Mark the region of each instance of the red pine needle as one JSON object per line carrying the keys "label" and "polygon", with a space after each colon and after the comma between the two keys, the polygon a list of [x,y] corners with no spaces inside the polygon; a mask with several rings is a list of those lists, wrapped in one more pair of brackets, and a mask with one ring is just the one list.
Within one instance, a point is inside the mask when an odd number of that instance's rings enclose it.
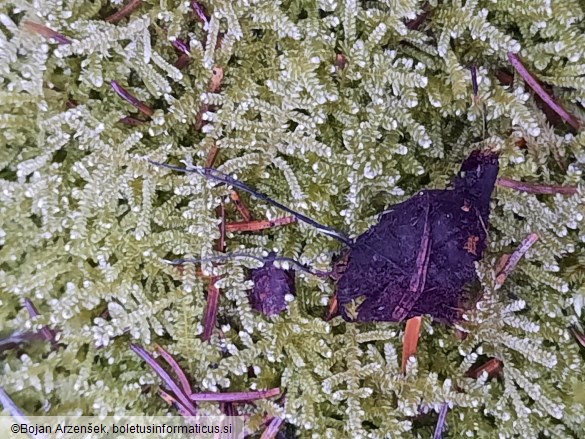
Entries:
{"label": "red pine needle", "polygon": [[449,407],[447,403],[443,403],[440,410],[437,424],[433,437],[433,439],[442,439],[443,435],[442,434],[445,426],[446,416],[448,412]]}
{"label": "red pine needle", "polygon": [[578,330],[575,326],[572,326],[570,329],[573,335],[579,344],[584,348],[585,348],[585,334],[584,334]]}
{"label": "red pine needle", "polygon": [[501,187],[513,189],[523,192],[535,194],[555,194],[572,195],[577,193],[577,187],[573,186],[546,185],[535,183],[525,182],[504,178],[499,178],[496,184]]}
{"label": "red pine needle", "polygon": [[[7,393],[1,385],[0,388],[0,403],[4,408],[4,410],[10,414],[18,424],[23,424],[30,425],[30,422],[23,411],[21,410]],[[40,433],[35,435],[35,439],[47,439],[46,435]]]}
{"label": "red pine needle", "polygon": [[296,222],[296,218],[293,216],[289,216],[285,217],[279,218],[272,220],[258,220],[238,222],[226,223],[226,232],[238,232],[257,231],[276,227],[290,224]]}
{"label": "red pine needle", "polygon": [[408,359],[416,354],[417,350],[420,333],[422,322],[422,318],[419,316],[411,318],[407,321],[405,329],[404,338],[402,358],[402,364],[401,369],[404,374],[406,371],[406,367]]}
{"label": "red pine needle", "polygon": [[[223,68],[218,66],[214,66],[212,70],[212,76],[209,83],[208,88],[208,92],[216,93],[220,90],[221,84],[223,80],[224,72]],[[205,122],[203,118],[204,113],[208,111],[210,107],[208,104],[203,104],[200,109],[196,116],[196,120],[194,126],[196,130],[200,130]]]}
{"label": "red pine needle", "polygon": [[474,367],[467,372],[466,375],[471,378],[477,379],[481,376],[484,371],[488,373],[488,380],[500,374],[503,368],[503,362],[495,358],[490,358],[487,362],[480,366]]}
{"label": "red pine needle", "polygon": [[34,32],[46,38],[51,38],[60,44],[72,44],[72,41],[58,32],[55,31],[44,25],[26,20],[23,23],[23,28],[29,31]]}
{"label": "red pine needle", "polygon": [[236,191],[232,191],[230,195],[230,197],[240,214],[246,222],[250,222],[252,220],[252,216],[249,210],[246,206],[241,199],[239,195]]}
{"label": "red pine needle", "polygon": [[513,66],[526,82],[550,108],[554,110],[561,118],[575,129],[580,130],[580,123],[574,116],[569,113],[548,94],[537,80],[528,70],[523,64],[517,54],[509,52],[507,57]]}
{"label": "red pine needle", "polygon": [[150,117],[154,114],[154,110],[131,94],[123,87],[116,81],[111,81],[111,85],[114,91],[123,99],[129,103],[134,106],[143,113]]}
{"label": "red pine needle", "polygon": [[188,66],[189,65],[191,61],[191,57],[189,55],[182,53],[177,60],[174,65],[177,69],[181,70]]}
{"label": "red pine needle", "polygon": [[[215,283],[218,279],[218,277],[211,277],[208,289],[207,301],[206,305],[204,321],[204,329],[201,337],[203,341],[208,341],[210,340],[217,321],[217,313],[219,305],[219,297],[220,293],[219,289],[215,287]],[[225,209],[222,203],[216,212],[221,219],[220,228],[220,236],[216,243],[216,249],[221,252],[223,252],[225,247],[226,232],[225,213]],[[207,158],[206,163],[207,167],[213,167],[219,153],[219,148],[214,144]]]}
{"label": "red pine needle", "polygon": [[537,242],[539,238],[538,234],[534,233],[530,233],[522,242],[518,248],[513,252],[504,264],[504,265],[500,272],[496,274],[496,284],[498,287],[502,285],[510,274],[515,268],[520,260],[532,246]]}
{"label": "red pine needle", "polygon": [[219,153],[219,147],[215,144],[213,144],[213,145],[209,152],[207,156],[205,167],[210,168],[212,168],[216,160]]}
{"label": "red pine needle", "polygon": [[338,302],[337,294],[334,294],[331,298],[329,302],[327,315],[326,316],[324,320],[329,321],[338,315],[339,315]]}
{"label": "red pine needle", "polygon": [[206,26],[207,26],[209,22],[209,18],[207,13],[205,9],[201,3],[197,1],[192,1],[191,4],[193,10],[201,22]]}
{"label": "red pine needle", "polygon": [[130,126],[139,126],[148,122],[144,121],[128,116],[123,118],[118,122]]}
{"label": "red pine needle", "polygon": [[171,406],[175,405],[177,408],[180,414],[184,417],[190,417],[194,415],[190,414],[188,409],[170,394],[166,392],[161,389],[159,389],[159,393],[165,402]]}
{"label": "red pine needle", "polygon": [[130,346],[131,350],[137,354],[141,358],[152,368],[163,381],[174,393],[183,406],[187,409],[192,416],[195,416],[197,411],[195,407],[188,397],[174,381],[158,362],[142,347],[133,343]]}
{"label": "red pine needle", "polygon": [[159,353],[171,367],[178,377],[181,384],[183,390],[186,395],[189,395],[192,391],[191,386],[185,374],[171,354],[159,345],[155,343],[155,348]]}
{"label": "red pine needle", "polygon": [[201,338],[204,341],[208,341],[210,340],[217,321],[217,313],[219,305],[219,296],[220,292],[218,288],[215,287],[215,282],[219,279],[216,277],[212,277],[209,284],[208,289],[207,303],[206,306],[204,322],[204,330]]}
{"label": "red pine needle", "polygon": [[141,0],[130,0],[127,4],[118,11],[106,18],[105,21],[114,24],[121,20],[132,13],[135,9],[139,7],[142,2]]}
{"label": "red pine needle", "polygon": [[177,39],[173,41],[172,40],[172,45],[178,50],[184,54],[188,56],[190,56],[190,51],[189,47],[181,40]]}
{"label": "red pine needle", "polygon": [[214,393],[195,393],[190,395],[190,399],[193,401],[207,401],[230,402],[248,402],[258,400],[271,398],[280,395],[281,391],[280,388],[273,388],[271,389],[258,391],[238,392]]}

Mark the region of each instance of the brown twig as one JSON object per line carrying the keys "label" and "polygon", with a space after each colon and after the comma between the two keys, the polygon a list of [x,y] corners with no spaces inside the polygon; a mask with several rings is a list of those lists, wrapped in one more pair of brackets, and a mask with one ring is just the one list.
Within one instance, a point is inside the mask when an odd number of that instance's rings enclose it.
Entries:
{"label": "brown twig", "polygon": [[46,340],[45,336],[39,332],[16,332],[4,338],[0,339],[0,352],[2,352],[20,347],[22,345],[29,342],[34,341]]}
{"label": "brown twig", "polygon": [[280,388],[273,388],[271,389],[258,391],[238,392],[214,393],[205,392],[199,393],[194,393],[189,396],[192,401],[206,401],[229,402],[246,402],[271,398],[280,395],[281,391]]}
{"label": "brown twig", "polygon": [[161,389],[159,389],[158,392],[165,402],[171,406],[176,407],[180,414],[184,417],[189,417],[193,416],[185,406],[179,401],[175,397]]}
{"label": "brown twig", "polygon": [[288,216],[286,217],[279,218],[272,220],[258,220],[238,222],[232,222],[226,224],[226,232],[238,232],[257,231],[272,228],[279,226],[287,225],[296,222],[296,218],[293,216]]}
{"label": "brown twig", "polygon": [[219,298],[220,290],[215,286],[215,282],[220,278],[213,276],[209,282],[204,322],[204,330],[201,339],[204,341],[209,341],[215,327],[217,319],[217,313],[219,305]]}
{"label": "brown twig", "polygon": [[336,56],[335,60],[334,65],[337,71],[342,71],[348,66],[349,62],[347,58],[344,54],[338,53]]}
{"label": "brown twig", "polygon": [[226,243],[226,234],[227,228],[225,210],[225,206],[222,201],[220,206],[217,207],[216,212],[217,216],[221,219],[219,227],[220,231],[220,236],[216,243],[216,250],[220,252],[224,252]]}
{"label": "brown twig", "polygon": [[406,367],[408,359],[412,356],[416,354],[417,350],[421,327],[422,323],[422,319],[419,315],[408,320],[406,324],[404,336],[403,350],[402,355],[402,363],[401,367],[402,373],[406,373]]}
{"label": "brown twig", "polygon": [[26,20],[23,23],[23,28],[29,31],[34,32],[46,38],[51,38],[60,44],[67,45],[73,43],[68,38],[44,25]]}
{"label": "brown twig", "polygon": [[195,405],[189,399],[189,393],[185,394],[181,388],[177,384],[156,360],[152,356],[152,355],[139,345],[132,343],[130,346],[131,350],[137,354],[141,358],[151,367],[175,395],[182,405],[188,412],[191,416],[195,416],[197,412]]}
{"label": "brown twig", "polygon": [[139,7],[142,2],[141,0],[130,0],[126,5],[116,12],[105,19],[105,21],[114,24],[132,13],[135,9]]}
{"label": "brown twig", "polygon": [[528,70],[523,64],[517,54],[510,52],[508,54],[508,59],[516,70],[526,82],[550,108],[551,108],[566,122],[576,130],[580,130],[580,122],[572,115],[568,112],[547,93],[539,82]]}
{"label": "brown twig", "polygon": [[498,186],[517,190],[518,191],[536,194],[554,194],[573,195],[577,193],[577,187],[573,186],[545,185],[536,183],[524,182],[514,180],[505,178],[498,178],[497,183]]}
{"label": "brown twig", "polygon": [[424,290],[426,282],[430,257],[431,245],[429,218],[430,203],[427,198],[427,203],[425,221],[423,228],[423,232],[416,261],[416,266],[415,271],[410,280],[408,291],[402,297],[392,313],[392,318],[397,321],[401,321],[405,319]]}
{"label": "brown twig", "polygon": [[150,117],[154,114],[154,110],[144,103],[135,97],[130,93],[116,81],[111,81],[111,85],[114,91],[122,98],[129,103],[134,106],[143,113]]}
{"label": "brown twig", "polygon": [[532,246],[537,242],[539,238],[538,234],[534,233],[530,233],[522,242],[518,248],[511,254],[503,264],[498,264],[503,266],[500,271],[496,273],[496,287],[500,287],[506,280],[511,273],[517,265],[520,260]]}

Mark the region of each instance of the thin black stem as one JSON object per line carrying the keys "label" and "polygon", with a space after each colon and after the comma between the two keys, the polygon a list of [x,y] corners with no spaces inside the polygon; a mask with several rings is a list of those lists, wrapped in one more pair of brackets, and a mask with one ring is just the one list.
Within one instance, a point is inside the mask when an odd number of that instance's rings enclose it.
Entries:
{"label": "thin black stem", "polygon": [[321,277],[326,277],[332,274],[331,272],[327,272],[312,270],[299,262],[291,258],[275,256],[271,258],[271,256],[264,258],[244,253],[232,253],[230,254],[214,256],[198,259],[188,259],[166,260],[164,261],[172,265],[181,265],[187,263],[191,263],[195,264],[203,262],[211,262],[220,260],[237,259],[243,259],[250,258],[259,261],[263,263],[275,261],[280,261],[292,263],[301,270],[313,275]]}
{"label": "thin black stem", "polygon": [[266,202],[294,216],[299,220],[311,225],[325,234],[334,238],[348,246],[353,248],[353,242],[346,236],[342,233],[330,227],[323,225],[269,197],[269,196],[253,189],[249,186],[216,169],[197,166],[190,166],[189,169],[148,160],[151,164],[173,170],[186,173],[197,173],[206,178],[230,185],[249,193],[256,198]]}

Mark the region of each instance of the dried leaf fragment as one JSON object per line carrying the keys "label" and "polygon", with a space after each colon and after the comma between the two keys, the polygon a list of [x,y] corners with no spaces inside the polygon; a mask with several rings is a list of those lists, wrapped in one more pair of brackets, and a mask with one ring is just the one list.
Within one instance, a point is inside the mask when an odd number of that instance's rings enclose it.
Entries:
{"label": "dried leaf fragment", "polygon": [[451,189],[439,190],[425,190],[392,208],[381,216],[379,222],[357,238],[350,251],[347,269],[339,281],[338,292],[339,310],[346,321],[354,321],[348,312],[359,297],[364,299],[357,309],[357,322],[385,321],[402,321],[417,316],[428,314],[441,321],[452,322],[458,320],[460,304],[464,296],[464,287],[476,279],[475,262],[481,259],[487,244],[489,217],[489,203],[499,169],[497,154],[489,150],[476,150],[464,161]]}

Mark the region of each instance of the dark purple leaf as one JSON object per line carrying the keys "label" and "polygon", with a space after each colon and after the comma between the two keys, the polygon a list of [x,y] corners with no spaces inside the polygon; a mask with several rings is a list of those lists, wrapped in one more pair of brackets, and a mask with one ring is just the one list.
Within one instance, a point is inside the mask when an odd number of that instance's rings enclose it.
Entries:
{"label": "dark purple leaf", "polygon": [[426,190],[395,206],[381,216],[379,223],[357,238],[350,254],[347,269],[339,282],[338,291],[339,308],[344,320],[365,322],[378,321],[401,321],[416,316],[428,314],[439,320],[449,322],[456,320],[465,286],[476,279],[475,262],[480,260],[486,245],[490,198],[499,169],[497,154],[487,151],[474,151],[463,164],[451,190]]}

